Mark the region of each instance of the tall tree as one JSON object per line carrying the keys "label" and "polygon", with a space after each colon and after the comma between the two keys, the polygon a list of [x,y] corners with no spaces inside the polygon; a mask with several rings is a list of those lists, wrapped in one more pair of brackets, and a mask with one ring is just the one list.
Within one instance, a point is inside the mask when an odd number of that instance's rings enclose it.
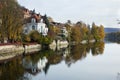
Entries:
{"label": "tall tree", "polygon": [[44,21],[48,28],[50,27],[50,24],[47,16],[46,13],[43,17]]}
{"label": "tall tree", "polygon": [[102,39],[103,40],[105,36],[104,28],[103,25],[100,25],[99,29],[99,33],[100,39]]}
{"label": "tall tree", "polygon": [[80,43],[80,42],[82,39],[82,35],[80,31],[80,27],[76,26],[72,28],[71,31],[71,40],[77,42],[75,43]]}
{"label": "tall tree", "polygon": [[96,41],[98,41],[100,38],[98,30],[99,30],[98,26],[97,25],[96,26],[94,22],[92,25],[91,33]]}
{"label": "tall tree", "polygon": [[13,42],[19,40],[20,40],[21,36],[22,29],[23,23],[23,14],[22,10],[20,6],[17,2],[16,0],[1,0],[0,3],[2,3],[2,7],[0,11],[2,23],[0,27],[0,32],[2,36],[1,35],[2,41],[3,43],[4,39],[8,39],[9,42]]}

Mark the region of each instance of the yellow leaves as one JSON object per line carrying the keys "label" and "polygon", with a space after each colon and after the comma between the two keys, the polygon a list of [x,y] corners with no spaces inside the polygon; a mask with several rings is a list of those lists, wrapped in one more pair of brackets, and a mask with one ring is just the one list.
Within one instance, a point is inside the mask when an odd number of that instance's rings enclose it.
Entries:
{"label": "yellow leaves", "polygon": [[99,35],[101,39],[104,39],[105,35],[104,28],[102,25],[99,27]]}
{"label": "yellow leaves", "polygon": [[8,0],[10,1],[4,0],[3,3],[4,3],[5,1],[6,5],[3,5],[3,7],[0,14],[1,14],[2,22],[2,24],[0,28],[0,31],[4,38],[5,36],[6,38],[14,40],[14,41],[17,40],[18,36],[20,36],[20,33],[22,33],[22,25],[23,25],[21,20],[22,20],[23,17],[19,14],[22,14],[21,8],[18,3],[17,3],[13,0]]}
{"label": "yellow leaves", "polygon": [[78,27],[73,27],[72,30],[71,37],[72,41],[79,42],[80,42],[82,38],[82,33],[81,35],[80,28]]}

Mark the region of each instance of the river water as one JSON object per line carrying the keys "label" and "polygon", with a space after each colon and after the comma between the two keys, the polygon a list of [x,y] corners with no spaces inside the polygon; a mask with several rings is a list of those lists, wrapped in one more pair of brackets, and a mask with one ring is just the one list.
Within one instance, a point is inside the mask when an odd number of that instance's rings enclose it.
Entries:
{"label": "river water", "polygon": [[35,52],[29,55],[24,56],[24,55],[14,58],[10,60],[4,61],[0,63],[0,80],[120,80],[120,44],[114,43],[106,43],[100,42],[102,43],[97,43],[85,45],[79,45],[69,46],[66,48],[56,49],[55,51],[53,50],[44,50],[37,52]]}

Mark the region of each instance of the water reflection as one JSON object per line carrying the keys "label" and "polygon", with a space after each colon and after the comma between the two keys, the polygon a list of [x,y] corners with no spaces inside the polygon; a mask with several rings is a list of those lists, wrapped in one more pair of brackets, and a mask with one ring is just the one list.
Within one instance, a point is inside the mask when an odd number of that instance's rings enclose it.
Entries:
{"label": "water reflection", "polygon": [[20,75],[22,77],[23,76],[25,72],[24,71],[24,67],[23,69],[21,58],[16,58],[18,59],[13,60],[10,62],[3,64],[0,65],[0,80],[16,80],[20,78]]}
{"label": "water reflection", "polygon": [[44,58],[43,56],[42,60],[41,58],[35,63],[30,60],[31,59],[23,58],[23,62],[22,60],[23,64],[22,62],[24,68],[30,73],[34,75],[35,75],[44,69],[48,61],[45,56]]}
{"label": "water reflection", "polygon": [[7,79],[12,80],[32,80],[32,77],[38,75],[40,73],[44,73],[46,76],[48,72],[51,65],[56,65],[60,63],[61,61],[65,61],[65,62],[68,67],[72,66],[70,65],[76,62],[76,61],[81,60],[87,57],[87,54],[90,54],[90,50],[93,56],[95,56],[101,54],[103,54],[104,50],[104,42],[100,42],[98,43],[82,45],[73,45],[66,48],[60,48],[60,49],[56,51],[50,50],[43,50],[34,54],[30,54],[30,55],[24,57],[20,57],[12,60],[10,62],[4,63],[0,65],[0,80],[9,80]]}
{"label": "water reflection", "polygon": [[87,54],[91,53],[90,52],[90,50],[93,56],[101,54],[103,54],[104,48],[104,42],[100,42],[98,43],[91,44],[79,45],[75,45],[71,46],[70,51],[70,53],[65,59],[66,64],[69,66],[73,63],[74,63],[79,60],[81,60],[85,58],[86,58]]}
{"label": "water reflection", "polygon": [[117,80],[120,80],[120,73],[117,73]]}

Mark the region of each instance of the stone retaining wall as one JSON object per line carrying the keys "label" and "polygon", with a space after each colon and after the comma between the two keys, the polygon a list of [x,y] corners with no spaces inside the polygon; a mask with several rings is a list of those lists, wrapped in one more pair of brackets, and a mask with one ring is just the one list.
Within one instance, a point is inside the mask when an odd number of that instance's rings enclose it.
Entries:
{"label": "stone retaining wall", "polygon": [[58,40],[57,43],[54,41],[52,41],[54,42],[49,45],[51,49],[55,50],[57,46],[58,51],[61,47],[62,48],[67,47],[69,45],[68,41],[62,41]]}
{"label": "stone retaining wall", "polygon": [[0,46],[0,54],[3,53],[8,53],[22,51],[27,51],[33,49],[39,49],[40,50],[41,49],[41,45],[39,44],[33,44],[31,45],[25,45],[25,49],[22,45],[6,45]]}
{"label": "stone retaining wall", "polygon": [[22,45],[6,45],[0,46],[0,61],[9,59],[23,54],[23,53],[27,54],[25,53],[33,52],[41,50],[41,45],[39,44],[34,44],[30,45],[25,45],[25,49]]}
{"label": "stone retaining wall", "polygon": [[37,45],[26,45],[25,48],[25,53],[37,51],[41,50],[41,45],[39,44],[35,44]]}

